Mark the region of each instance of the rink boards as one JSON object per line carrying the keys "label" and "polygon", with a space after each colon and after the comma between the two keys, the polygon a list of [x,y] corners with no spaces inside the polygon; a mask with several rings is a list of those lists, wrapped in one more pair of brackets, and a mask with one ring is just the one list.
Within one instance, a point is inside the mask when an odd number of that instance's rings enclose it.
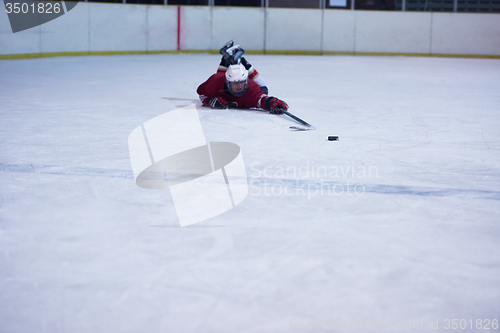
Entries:
{"label": "rink boards", "polygon": [[500,57],[500,21],[497,14],[473,13],[454,13],[330,10],[310,9],[183,6],[133,5],[93,3],[82,2],[67,14],[45,24],[17,33],[12,33],[6,13],[0,12],[0,58],[60,55],[173,52],[217,52],[221,45],[231,38],[246,47],[247,53],[316,54],[374,54]]}

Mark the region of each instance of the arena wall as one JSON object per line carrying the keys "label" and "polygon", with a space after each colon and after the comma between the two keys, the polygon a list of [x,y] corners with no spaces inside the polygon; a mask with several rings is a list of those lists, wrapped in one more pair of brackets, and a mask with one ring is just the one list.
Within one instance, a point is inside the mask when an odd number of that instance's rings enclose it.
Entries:
{"label": "arena wall", "polygon": [[97,3],[81,2],[73,9],[55,20],[21,32],[12,33],[6,11],[0,11],[0,59],[64,55],[186,52],[206,52],[217,53],[221,45],[231,38],[245,47],[246,53],[313,54],[370,54],[393,55],[500,57],[500,15],[483,13],[456,13],[309,9],[190,6],[170,6]]}

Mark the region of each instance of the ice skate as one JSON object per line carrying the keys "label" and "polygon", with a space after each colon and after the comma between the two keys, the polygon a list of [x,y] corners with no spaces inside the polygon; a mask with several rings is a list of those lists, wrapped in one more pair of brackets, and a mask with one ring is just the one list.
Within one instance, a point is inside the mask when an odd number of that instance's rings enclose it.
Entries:
{"label": "ice skate", "polygon": [[220,54],[223,55],[225,54],[228,49],[234,45],[234,40],[231,40],[227,42],[220,50]]}
{"label": "ice skate", "polygon": [[231,40],[225,44],[220,50],[220,54],[224,57],[223,58],[221,62],[221,65],[225,65],[227,67],[228,65],[241,63],[240,62],[241,57],[244,53],[244,49],[239,45],[234,45],[234,40]]}
{"label": "ice skate", "polygon": [[236,64],[240,63],[240,60],[242,56],[244,53],[244,49],[239,45],[235,45],[227,49],[227,53],[230,54],[230,58],[231,64]]}

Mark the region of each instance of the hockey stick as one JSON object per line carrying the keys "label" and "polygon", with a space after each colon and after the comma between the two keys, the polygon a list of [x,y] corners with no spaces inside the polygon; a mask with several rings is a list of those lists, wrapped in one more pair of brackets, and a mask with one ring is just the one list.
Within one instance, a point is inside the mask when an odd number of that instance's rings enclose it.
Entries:
{"label": "hockey stick", "polygon": [[303,120],[287,111],[283,110],[282,110],[284,114],[285,114],[291,118],[305,126],[307,126],[307,128],[302,128],[294,126],[290,126],[289,129],[297,131],[316,130],[314,129],[316,128]]}

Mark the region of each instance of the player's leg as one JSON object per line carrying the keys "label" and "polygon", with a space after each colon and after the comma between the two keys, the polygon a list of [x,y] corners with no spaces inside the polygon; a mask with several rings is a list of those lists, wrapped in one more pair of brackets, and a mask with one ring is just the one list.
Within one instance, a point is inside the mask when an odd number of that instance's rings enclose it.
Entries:
{"label": "player's leg", "polygon": [[234,45],[234,41],[232,40],[228,42],[220,49],[220,53],[222,56],[220,67],[225,68],[227,68],[229,65],[236,64],[240,63],[240,59],[244,53],[244,49],[240,46],[238,45]]}
{"label": "player's leg", "polygon": [[220,49],[220,53],[222,56],[221,61],[218,68],[218,71],[226,71],[229,65],[231,65],[232,60],[231,59],[231,55],[226,51],[230,48],[234,46],[234,40],[230,40]]}
{"label": "player's leg", "polygon": [[249,78],[251,79],[259,85],[262,91],[266,94],[268,94],[268,90],[267,85],[263,78],[260,75],[256,69],[243,57],[241,57],[241,64],[246,68],[249,73]]}
{"label": "player's leg", "polygon": [[262,91],[266,94],[268,94],[267,84],[259,74],[259,72],[243,57],[244,49],[238,45],[234,45],[234,40],[229,40],[220,50],[222,57],[221,61],[218,68],[218,71],[226,71],[229,65],[233,64],[242,63],[249,73],[249,78],[253,80],[260,86]]}

